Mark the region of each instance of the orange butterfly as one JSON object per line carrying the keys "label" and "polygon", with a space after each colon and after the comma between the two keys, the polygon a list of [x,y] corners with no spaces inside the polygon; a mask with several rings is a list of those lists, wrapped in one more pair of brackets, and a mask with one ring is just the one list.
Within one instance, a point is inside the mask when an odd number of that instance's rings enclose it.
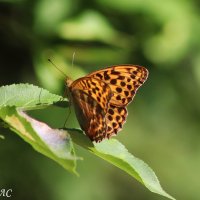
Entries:
{"label": "orange butterfly", "polygon": [[148,76],[148,70],[144,67],[133,65],[116,65],[118,66],[113,66],[100,70],[91,73],[86,76],[73,81],[67,78],[66,82],[68,91],[69,97],[75,109],[76,115],[80,125],[82,129],[86,134],[92,141],[101,142],[105,138],[109,138],[113,135],[116,135],[122,127],[126,120],[127,115],[127,111],[126,107],[133,99],[135,95],[137,90],[146,80]]}

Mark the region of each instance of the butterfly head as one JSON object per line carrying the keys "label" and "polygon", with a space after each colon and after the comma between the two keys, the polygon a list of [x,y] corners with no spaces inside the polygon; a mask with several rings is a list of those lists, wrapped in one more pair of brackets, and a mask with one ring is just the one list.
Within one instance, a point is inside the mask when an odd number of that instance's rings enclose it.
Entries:
{"label": "butterfly head", "polygon": [[66,77],[65,82],[66,87],[68,87],[68,89],[71,85],[73,81],[68,77]]}

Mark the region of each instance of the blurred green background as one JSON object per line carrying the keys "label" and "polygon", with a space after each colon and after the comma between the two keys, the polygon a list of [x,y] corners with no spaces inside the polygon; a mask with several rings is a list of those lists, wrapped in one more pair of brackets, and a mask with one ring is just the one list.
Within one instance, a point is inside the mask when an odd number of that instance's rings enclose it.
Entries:
{"label": "blurred green background", "polygon": [[[60,95],[64,94],[64,77],[46,59],[51,58],[56,65],[68,75],[75,79],[95,70],[111,65],[128,63],[146,66],[150,73],[148,80],[139,91],[133,103],[128,107],[129,113],[127,122],[117,138],[127,147],[129,151],[149,164],[156,173],[164,189],[177,199],[186,200],[200,200],[200,194],[200,98],[200,2],[196,0],[169,0],[164,2],[157,0],[108,0],[55,0],[6,0],[0,2],[0,85],[25,82],[40,86]],[[0,128],[0,134],[6,136],[4,140],[0,139],[0,188],[13,188],[13,199],[28,200],[46,199],[51,200],[62,200],[66,199],[75,200],[120,200],[124,199],[153,200],[165,199],[164,197],[151,193],[140,184],[122,171],[76,146],[77,155],[84,157],[84,161],[78,161],[78,167],[79,177],[70,174],[52,161],[36,152],[18,136],[10,131]],[[45,110],[32,111],[30,114],[54,127],[62,127],[69,110],[52,107]],[[73,113],[68,122],[69,127],[78,127]],[[72,62],[73,52],[76,52],[73,67]]]}

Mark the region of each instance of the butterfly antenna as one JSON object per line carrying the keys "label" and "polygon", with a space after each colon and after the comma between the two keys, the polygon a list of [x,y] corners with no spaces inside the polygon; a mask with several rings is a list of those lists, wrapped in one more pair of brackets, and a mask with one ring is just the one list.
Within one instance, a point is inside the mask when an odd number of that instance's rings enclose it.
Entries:
{"label": "butterfly antenna", "polygon": [[75,57],[75,52],[73,52],[72,59],[72,66],[73,68]]}
{"label": "butterfly antenna", "polygon": [[60,72],[61,72],[61,73],[65,78],[68,77],[65,73],[56,66],[51,60],[52,59],[48,59],[49,62]]}

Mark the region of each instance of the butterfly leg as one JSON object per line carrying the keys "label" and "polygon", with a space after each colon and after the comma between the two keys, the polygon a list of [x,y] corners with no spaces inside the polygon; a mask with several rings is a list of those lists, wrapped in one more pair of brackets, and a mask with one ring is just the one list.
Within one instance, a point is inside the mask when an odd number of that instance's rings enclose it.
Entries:
{"label": "butterfly leg", "polygon": [[60,98],[60,101],[63,101],[65,97],[68,97],[68,93],[67,88],[65,88],[63,96]]}
{"label": "butterfly leg", "polygon": [[71,113],[71,106],[69,106],[69,112],[66,119],[64,123],[64,126],[62,127],[66,127],[66,125]]}
{"label": "butterfly leg", "polygon": [[[72,103],[70,98],[67,100],[69,101],[68,104],[69,108],[68,106],[69,110],[69,111],[63,126],[65,128],[68,120],[70,116],[71,112],[71,107]],[[65,91],[66,91],[66,90],[65,89]]]}

